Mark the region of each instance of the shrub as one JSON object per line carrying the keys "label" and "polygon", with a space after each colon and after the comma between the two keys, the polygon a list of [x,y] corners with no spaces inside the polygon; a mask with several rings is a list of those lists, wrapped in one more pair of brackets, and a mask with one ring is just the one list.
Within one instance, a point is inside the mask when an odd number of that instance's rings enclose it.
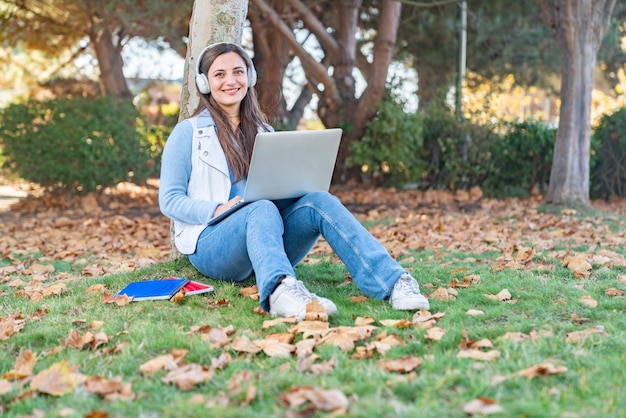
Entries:
{"label": "shrub", "polygon": [[484,187],[485,193],[497,196],[529,196],[535,188],[539,193],[545,193],[549,181],[552,164],[554,146],[556,135],[556,129],[550,128],[543,122],[531,119],[519,122],[503,123],[501,126],[504,132],[501,139],[494,144],[493,150],[494,172],[485,183]]}
{"label": "shrub", "polygon": [[39,184],[48,189],[65,189],[84,193],[125,181],[143,181],[154,172],[154,159],[151,160],[150,147],[137,131],[136,124],[139,113],[129,101],[108,97],[94,98],[77,98],[42,101],[31,100],[21,104],[13,104],[4,109],[0,115],[2,127],[0,137],[4,146],[5,164],[22,178]]}
{"label": "shrub", "polygon": [[362,139],[353,143],[350,150],[350,155],[346,161],[348,167],[357,166],[361,168],[362,176],[374,184],[389,186],[401,186],[418,181],[426,164],[419,158],[420,149],[422,145],[421,122],[419,115],[404,112],[403,103],[396,100],[389,93],[380,105],[377,115],[370,122]]}
{"label": "shrub", "polygon": [[611,196],[626,197],[626,108],[622,108],[611,115],[604,115],[600,121],[592,136],[592,150],[594,154],[591,163],[590,194],[594,197],[607,198]]}
{"label": "shrub", "polygon": [[493,160],[491,154],[491,148],[498,139],[498,135],[488,126],[475,125],[468,121],[458,120],[446,107],[434,105],[426,108],[423,112],[424,147],[422,151],[422,159],[429,162],[427,167],[422,176],[421,186],[425,188],[446,189],[454,190],[459,189],[467,189],[481,185],[492,172]]}

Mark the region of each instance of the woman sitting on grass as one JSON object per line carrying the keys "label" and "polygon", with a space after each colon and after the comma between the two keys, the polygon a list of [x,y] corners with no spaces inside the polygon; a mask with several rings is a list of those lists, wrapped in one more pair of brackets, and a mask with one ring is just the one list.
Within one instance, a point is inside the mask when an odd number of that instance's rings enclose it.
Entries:
{"label": "woman sitting on grass", "polygon": [[256,73],[250,58],[240,46],[230,43],[218,43],[206,47],[198,57],[196,84],[200,97],[199,106],[191,117],[177,124],[168,139],[162,157],[159,197],[161,211],[174,221],[176,248],[187,257],[199,272],[211,278],[236,282],[242,281],[254,274],[259,291],[261,307],[274,315],[304,317],[308,303],[317,300],[330,316],[338,310],[332,301],[309,292],[302,282],[296,278],[294,268],[308,253],[321,235],[345,264],[358,288],[369,298],[388,299],[394,309],[408,310],[429,309],[428,300],[420,293],[417,281],[395,261],[386,250],[358,221],[336,197],[326,192],[314,192],[297,199],[282,201],[261,200],[247,204],[217,223],[208,225],[209,220],[239,202],[244,190],[255,137],[258,132],[273,130],[260,109],[253,86],[256,82]]}

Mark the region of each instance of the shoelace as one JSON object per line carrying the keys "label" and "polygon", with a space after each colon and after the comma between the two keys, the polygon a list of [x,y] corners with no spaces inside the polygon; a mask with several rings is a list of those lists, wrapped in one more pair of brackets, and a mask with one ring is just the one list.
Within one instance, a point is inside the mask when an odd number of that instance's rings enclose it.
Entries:
{"label": "shoelace", "polygon": [[292,290],[295,295],[302,298],[304,302],[308,303],[318,298],[316,295],[308,291],[301,280],[294,279],[294,286],[286,286],[291,290]]}
{"label": "shoelace", "polygon": [[410,277],[402,275],[398,281],[398,285],[401,291],[405,293],[413,293],[420,294],[419,286],[418,286],[417,282]]}

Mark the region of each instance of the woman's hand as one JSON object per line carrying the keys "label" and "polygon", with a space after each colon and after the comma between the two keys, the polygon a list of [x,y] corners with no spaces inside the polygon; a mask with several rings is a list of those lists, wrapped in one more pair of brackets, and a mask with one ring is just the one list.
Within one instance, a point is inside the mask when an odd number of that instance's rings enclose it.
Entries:
{"label": "woman's hand", "polygon": [[234,206],[235,206],[240,203],[243,199],[243,198],[239,196],[235,196],[235,197],[231,199],[225,203],[218,206],[217,207],[215,211],[213,216],[217,216]]}

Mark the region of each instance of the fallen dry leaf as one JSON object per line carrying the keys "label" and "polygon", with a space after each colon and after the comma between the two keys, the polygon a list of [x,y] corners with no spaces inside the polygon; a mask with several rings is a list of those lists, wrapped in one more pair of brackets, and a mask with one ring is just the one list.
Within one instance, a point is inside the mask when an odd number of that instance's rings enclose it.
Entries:
{"label": "fallen dry leaf", "polygon": [[23,315],[18,312],[5,317],[0,317],[0,341],[7,339],[15,333],[19,332],[25,325],[25,319]]}
{"label": "fallen dry leaf", "polygon": [[270,357],[281,357],[279,358],[289,357],[297,348],[293,345],[288,343],[282,342],[276,339],[272,338],[264,338],[266,339],[252,341],[253,344],[261,348],[264,353]]}
{"label": "fallen dry leaf", "polygon": [[587,295],[582,297],[581,297],[580,301],[591,308],[595,308],[598,306],[598,302],[592,297]]}
{"label": "fallen dry leaf", "polygon": [[112,379],[107,379],[97,376],[89,377],[84,383],[85,390],[90,393],[96,394],[107,400],[132,400],[135,396],[131,388],[131,384],[127,384],[123,383],[121,377],[117,377]]}
{"label": "fallen dry leaf", "polygon": [[87,377],[81,374],[76,372],[77,368],[68,366],[67,361],[63,360],[40,372],[34,376],[30,383],[31,388],[39,392],[55,396],[61,396],[73,392],[79,384],[83,383]]}
{"label": "fallen dry leaf", "polygon": [[599,325],[597,326],[580,331],[574,331],[566,334],[565,337],[566,342],[570,343],[574,343],[583,342],[595,335],[605,336],[609,335],[603,326]]}
{"label": "fallen dry leaf", "polygon": [[435,341],[440,341],[446,333],[447,331],[444,329],[438,327],[434,327],[427,330],[425,337],[427,339]]}
{"label": "fallen dry leaf", "polygon": [[20,353],[15,362],[14,368],[8,372],[3,374],[1,378],[13,380],[19,379],[23,379],[32,375],[33,370],[37,360],[36,354],[27,349]]}
{"label": "fallen dry leaf", "polygon": [[605,290],[605,294],[610,297],[624,296],[626,292],[623,290],[614,288],[610,288]]}
{"label": "fallen dry leaf", "polygon": [[164,383],[174,383],[182,390],[190,390],[198,384],[212,379],[213,375],[213,369],[197,364],[188,364],[181,367],[169,371],[166,376],[161,379]]}
{"label": "fallen dry leaf", "polygon": [[488,415],[493,414],[500,413],[504,412],[504,408],[497,403],[496,401],[489,398],[483,397],[479,397],[463,405],[463,412],[469,415]]}
{"label": "fallen dry leaf", "polygon": [[484,315],[484,312],[481,310],[469,309],[466,313],[467,315],[472,316],[477,316]]}
{"label": "fallen dry leaf", "polygon": [[483,351],[479,349],[468,349],[464,350],[460,350],[457,355],[457,358],[467,358],[480,361],[487,361],[485,362],[493,361],[500,357],[501,353],[496,350]]}
{"label": "fallen dry leaf", "polygon": [[178,366],[177,362],[174,360],[174,356],[170,353],[171,354],[162,355],[147,361],[140,365],[139,369],[141,373],[147,376],[150,376],[154,373],[163,370],[172,370],[177,368]]}
{"label": "fallen dry leaf", "polygon": [[340,390],[334,389],[325,390],[316,388],[309,386],[299,386],[291,388],[280,396],[280,405],[295,408],[299,407],[309,401],[316,410],[324,412],[331,412],[335,414],[342,414],[347,412],[349,407],[349,403],[348,399]]}
{"label": "fallen dry leaf", "polygon": [[548,362],[533,366],[526,369],[520,370],[517,374],[531,379],[537,376],[542,376],[558,374],[566,372],[568,369],[564,366],[556,366],[551,363]]}
{"label": "fallen dry leaf", "polygon": [[381,368],[385,371],[393,372],[408,373],[414,370],[422,364],[424,358],[420,357],[405,356],[394,360],[388,360],[384,359],[380,360]]}

